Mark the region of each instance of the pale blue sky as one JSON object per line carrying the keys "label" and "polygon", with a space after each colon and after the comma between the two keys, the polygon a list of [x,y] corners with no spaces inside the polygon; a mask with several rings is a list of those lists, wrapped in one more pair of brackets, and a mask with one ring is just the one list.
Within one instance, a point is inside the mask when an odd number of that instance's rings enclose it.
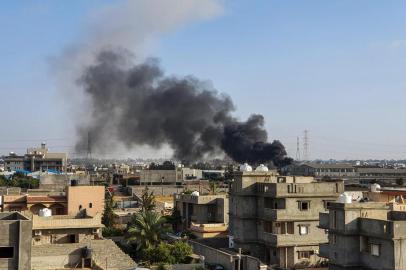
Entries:
{"label": "pale blue sky", "polygon": [[[406,127],[403,123],[406,110],[404,103],[406,99],[406,1],[354,0],[320,1],[225,0],[223,14],[210,20],[190,23],[161,36],[148,54],[161,58],[162,66],[167,73],[182,75],[192,74],[203,79],[211,80],[215,88],[232,96],[237,108],[236,115],[244,119],[251,113],[260,113],[265,116],[267,128],[271,139],[280,139],[286,146],[291,156],[295,157],[297,136],[303,137],[303,129],[310,129],[311,158],[406,158]],[[74,128],[65,101],[53,76],[49,62],[82,35],[88,16],[110,1],[50,1],[17,1],[7,0],[0,3],[0,111],[2,122],[0,137],[0,153],[6,153],[11,150],[23,152],[26,147],[45,139],[54,150],[70,150],[69,146],[74,145]]]}

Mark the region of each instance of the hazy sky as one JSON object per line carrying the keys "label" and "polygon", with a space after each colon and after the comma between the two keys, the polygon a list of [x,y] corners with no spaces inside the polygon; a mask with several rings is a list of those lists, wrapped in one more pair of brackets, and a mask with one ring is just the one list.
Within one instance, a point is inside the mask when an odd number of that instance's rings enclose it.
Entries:
{"label": "hazy sky", "polygon": [[[168,74],[193,75],[212,82],[215,88],[230,95],[237,107],[236,115],[244,120],[250,113],[262,113],[265,117],[270,139],[281,139],[292,157],[296,156],[296,137],[300,136],[302,144],[303,130],[310,130],[310,158],[351,158],[355,159],[378,158],[406,158],[406,126],[403,122],[406,114],[406,28],[406,1],[359,0],[315,1],[230,0],[220,1],[212,0],[222,6],[222,10],[209,18],[186,21],[157,34],[143,53],[160,58],[162,66]],[[61,83],[55,77],[54,64],[65,49],[83,38],[88,32],[89,18],[103,14],[99,12],[107,5],[111,6],[124,1],[77,0],[61,1],[22,1],[4,0],[0,6],[0,110],[2,122],[0,133],[0,154],[12,151],[23,152],[26,147],[46,141],[52,150],[72,151],[75,140],[74,113],[66,100],[66,92],[61,95]]]}

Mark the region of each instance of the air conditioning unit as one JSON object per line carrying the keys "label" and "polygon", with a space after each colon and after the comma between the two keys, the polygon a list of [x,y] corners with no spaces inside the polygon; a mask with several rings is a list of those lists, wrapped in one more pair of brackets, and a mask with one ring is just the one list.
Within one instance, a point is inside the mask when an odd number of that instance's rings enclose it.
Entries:
{"label": "air conditioning unit", "polygon": [[34,233],[35,236],[41,236],[42,235],[42,231],[40,230],[35,230]]}

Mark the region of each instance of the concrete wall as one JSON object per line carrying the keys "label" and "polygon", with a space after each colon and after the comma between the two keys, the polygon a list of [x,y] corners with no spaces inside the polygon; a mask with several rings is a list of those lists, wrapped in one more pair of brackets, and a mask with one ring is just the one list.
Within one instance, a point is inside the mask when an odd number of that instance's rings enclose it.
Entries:
{"label": "concrete wall", "polygon": [[235,269],[235,265],[233,261],[232,260],[232,256],[229,254],[223,251],[204,245],[194,241],[189,241],[193,248],[194,253],[205,257],[205,262],[208,263],[215,263],[223,265],[226,270],[233,270]]}
{"label": "concrete wall", "polygon": [[14,247],[14,254],[13,258],[9,259],[0,259],[0,270],[18,270],[29,270],[31,263],[31,242],[32,222],[18,213],[1,213],[0,218],[0,246],[9,247]]}
{"label": "concrete wall", "polygon": [[[175,183],[179,181],[181,181],[181,177],[178,177],[177,172],[176,170],[141,170],[140,175],[140,182],[143,183],[162,183],[160,182],[167,183]],[[181,176],[181,171],[180,174]]]}
{"label": "concrete wall", "polygon": [[68,203],[68,215],[76,216],[81,210],[86,209],[86,213],[90,216],[94,216],[99,213],[102,214],[104,210],[105,186],[68,186],[66,192],[67,199]]}

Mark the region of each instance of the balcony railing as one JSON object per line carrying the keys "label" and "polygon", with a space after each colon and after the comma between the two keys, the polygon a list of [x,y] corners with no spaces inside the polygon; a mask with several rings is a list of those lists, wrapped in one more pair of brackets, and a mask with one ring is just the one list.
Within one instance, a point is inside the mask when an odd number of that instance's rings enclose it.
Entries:
{"label": "balcony railing", "polygon": [[317,212],[303,211],[296,210],[295,212],[289,211],[286,209],[274,209],[264,208],[262,214],[264,219],[271,220],[282,220],[286,221],[293,220],[317,220],[319,216]]}
{"label": "balcony railing", "polygon": [[313,235],[309,234],[310,235],[285,234],[281,234],[263,233],[262,240],[268,244],[272,246],[285,246],[306,245],[318,245],[318,244],[321,240],[325,242],[326,240],[327,242],[327,237],[326,235],[326,239],[315,239]]}
{"label": "balcony railing", "polygon": [[274,197],[292,197],[300,195],[301,196],[311,197],[312,196],[336,196],[344,191],[343,184],[338,182],[315,182],[313,183],[259,183],[258,190],[262,193],[267,196]]}

